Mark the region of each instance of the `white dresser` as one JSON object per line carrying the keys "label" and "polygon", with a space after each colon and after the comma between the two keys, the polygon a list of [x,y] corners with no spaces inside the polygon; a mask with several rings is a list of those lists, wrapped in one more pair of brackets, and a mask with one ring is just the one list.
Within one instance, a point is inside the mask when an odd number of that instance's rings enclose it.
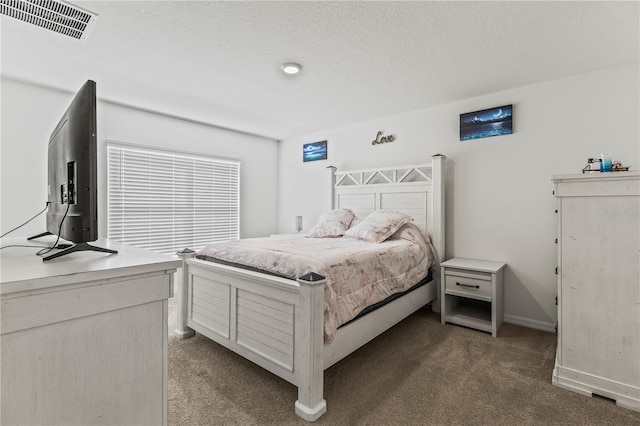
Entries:
{"label": "white dresser", "polygon": [[640,171],[552,176],[554,193],[558,200],[558,341],[556,360],[552,381],[555,385],[588,395],[597,394],[614,400],[621,406],[640,411]]}
{"label": "white dresser", "polygon": [[[167,386],[168,360],[167,299],[173,295],[173,272],[182,264],[176,259],[106,240],[99,240],[97,245],[119,251],[117,255],[94,252],[78,252],[46,262],[35,254],[38,248],[10,247],[0,250],[1,294],[0,323],[1,391],[1,423],[28,425],[60,424],[97,425],[167,425]],[[25,239],[8,238],[0,240],[2,245],[27,244]],[[46,245],[41,241],[34,241],[29,245]]]}

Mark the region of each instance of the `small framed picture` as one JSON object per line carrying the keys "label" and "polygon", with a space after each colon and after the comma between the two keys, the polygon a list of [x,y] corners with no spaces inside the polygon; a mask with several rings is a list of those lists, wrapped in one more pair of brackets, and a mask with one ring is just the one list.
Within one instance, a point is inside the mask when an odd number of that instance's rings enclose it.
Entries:
{"label": "small framed picture", "polygon": [[303,162],[315,161],[320,160],[327,160],[327,140],[305,144],[303,146]]}
{"label": "small framed picture", "polygon": [[468,113],[460,114],[460,141],[510,134],[513,132],[512,120],[513,118],[513,110],[512,105],[504,105],[506,106],[497,107]]}

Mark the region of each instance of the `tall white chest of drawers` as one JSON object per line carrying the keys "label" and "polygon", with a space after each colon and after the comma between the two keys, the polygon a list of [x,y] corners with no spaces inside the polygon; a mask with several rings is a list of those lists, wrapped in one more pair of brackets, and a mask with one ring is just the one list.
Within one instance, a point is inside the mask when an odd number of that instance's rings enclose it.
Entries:
{"label": "tall white chest of drawers", "polygon": [[552,380],[555,385],[587,395],[595,394],[615,400],[618,405],[640,412],[640,171],[553,176],[554,193],[558,200],[558,342],[556,360]]}

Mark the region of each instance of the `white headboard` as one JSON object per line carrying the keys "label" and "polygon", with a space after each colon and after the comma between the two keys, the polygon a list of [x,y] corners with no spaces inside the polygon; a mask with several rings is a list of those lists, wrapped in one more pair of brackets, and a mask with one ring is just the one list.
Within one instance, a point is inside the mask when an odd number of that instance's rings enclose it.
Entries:
{"label": "white headboard", "polygon": [[394,210],[413,216],[414,223],[427,229],[432,237],[439,261],[444,260],[445,240],[444,198],[445,194],[444,175],[445,156],[438,154],[432,157],[432,162],[427,164],[387,167],[350,171],[337,171],[336,167],[331,167],[331,188],[332,208],[350,208],[361,220],[374,210]]}

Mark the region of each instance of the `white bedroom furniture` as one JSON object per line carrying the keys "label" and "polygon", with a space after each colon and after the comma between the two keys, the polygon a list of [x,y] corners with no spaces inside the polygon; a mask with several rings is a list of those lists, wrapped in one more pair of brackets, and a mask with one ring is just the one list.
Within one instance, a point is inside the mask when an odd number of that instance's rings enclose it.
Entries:
{"label": "white bedroom furniture", "polygon": [[[327,409],[323,394],[323,378],[324,370],[420,308],[437,298],[439,267],[435,265],[435,279],[386,305],[338,329],[331,344],[324,343],[324,281],[316,276],[307,276],[292,280],[194,258],[194,253],[185,253],[178,307],[176,335],[183,338],[193,334],[194,330],[230,349],[297,386],[298,398],[295,404],[295,412],[305,420],[312,421],[320,417]],[[444,253],[444,156],[436,155],[429,164],[340,172],[331,167],[332,208],[350,208],[362,219],[375,210],[396,210],[412,216],[416,224],[425,227],[431,234],[438,261]],[[265,327],[248,328],[242,322],[246,306],[251,308],[253,316],[265,311],[262,321]],[[277,317],[278,321],[271,321],[270,317]]]}
{"label": "white bedroom furniture", "polygon": [[596,394],[615,400],[618,405],[640,412],[640,171],[552,176],[554,193],[558,200],[557,214],[558,226],[558,338],[556,361],[552,378],[553,384],[586,395]]}
{"label": "white bedroom furniture", "polygon": [[[2,424],[41,425],[50,424],[167,425],[168,326],[167,321],[167,300],[173,294],[173,273],[181,264],[180,260],[100,238],[99,246],[117,250],[117,255],[89,252],[80,252],[46,262],[36,255],[38,248],[8,247],[1,250],[1,307],[0,311],[1,401]],[[1,240],[2,247],[28,244],[24,238],[6,238]],[[42,239],[29,244],[42,246],[52,243],[56,239]]]}
{"label": "white bedroom furniture", "polygon": [[441,263],[441,295],[441,324],[448,322],[491,333],[493,337],[497,336],[498,331],[504,320],[503,281],[503,271],[506,263],[493,261],[459,258],[454,258]]}

